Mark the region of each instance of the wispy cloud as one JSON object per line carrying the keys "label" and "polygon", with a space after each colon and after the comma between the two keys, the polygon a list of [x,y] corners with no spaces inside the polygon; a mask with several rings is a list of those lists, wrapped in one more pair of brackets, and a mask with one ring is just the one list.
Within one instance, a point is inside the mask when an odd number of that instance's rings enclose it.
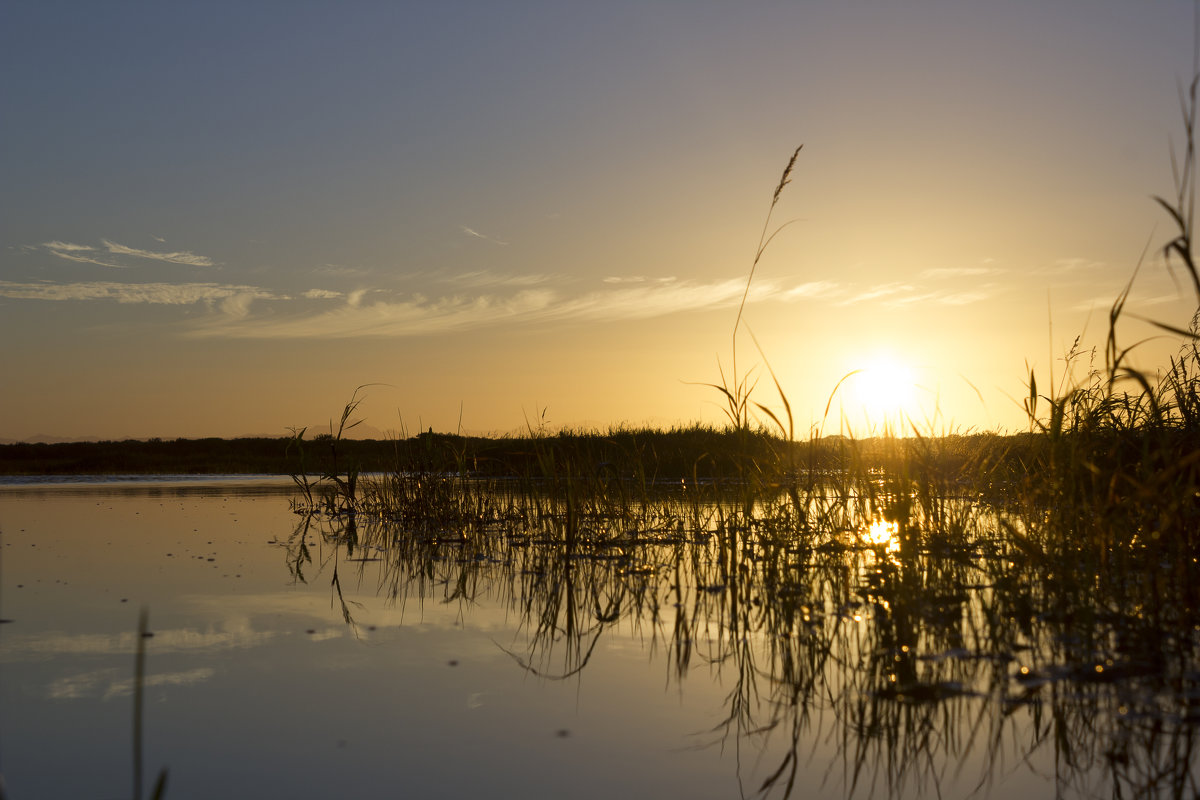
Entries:
{"label": "wispy cloud", "polygon": [[31,300],[56,301],[108,300],[120,303],[142,303],[166,305],[185,305],[200,302],[224,301],[243,297],[246,304],[255,299],[281,299],[285,297],[257,287],[208,283],[189,283],[185,284],[94,282],[66,283],[36,282],[25,283],[0,281],[0,297]]}
{"label": "wispy cloud", "polygon": [[915,291],[915,287],[909,284],[893,283],[887,283],[874,286],[841,301],[838,305],[849,305],[887,298],[895,298],[897,294],[909,295]]}
{"label": "wispy cloud", "polygon": [[[1126,312],[1133,311],[1146,307],[1185,303],[1190,307],[1192,301],[1183,295],[1177,293],[1149,295],[1145,296],[1135,289],[1127,299]],[[1101,308],[1110,308],[1114,301],[1114,295],[1110,294],[1106,295],[1101,294],[1092,296],[1084,299],[1072,306],[1073,310],[1080,311],[1091,311]],[[1182,325],[1186,327],[1186,322]]]}
{"label": "wispy cloud", "polygon": [[345,303],[336,308],[315,313],[275,314],[270,317],[233,322],[226,320],[207,320],[193,330],[192,335],[204,337],[279,338],[402,337],[484,327],[507,321],[532,318],[552,303],[554,293],[545,291],[523,291],[511,297],[482,296],[470,298],[450,297],[432,301],[418,295],[398,301],[378,301],[364,305],[362,292],[352,293]]}
{"label": "wispy cloud", "polygon": [[516,287],[535,286],[545,284],[551,280],[550,276],[538,273],[522,274],[515,275],[495,273],[488,270],[479,270],[454,275],[444,278],[445,282],[471,287],[498,287],[503,286]]}
{"label": "wispy cloud", "polygon": [[95,255],[96,249],[92,247],[59,241],[55,240],[41,245],[51,254],[63,259],[83,263],[89,263],[111,268],[123,268],[125,265],[108,261],[103,261]]}
{"label": "wispy cloud", "polygon": [[223,313],[232,318],[238,319],[247,317],[250,312],[252,303],[257,299],[263,298],[265,296],[246,292],[229,295],[220,301],[220,308]]}
{"label": "wispy cloud", "polygon": [[[636,285],[620,289],[595,291],[558,304],[553,310],[548,310],[547,317],[577,318],[606,320],[650,318],[674,313],[718,308],[738,304],[747,286],[742,278],[711,283],[695,283],[671,279],[667,281]],[[747,302],[760,302],[780,293],[778,285],[765,281],[752,287]]]}
{"label": "wispy cloud", "polygon": [[46,243],[42,246],[55,251],[72,252],[89,251],[95,249],[89,246],[74,244],[55,240],[51,242]]}
{"label": "wispy cloud", "polygon": [[[744,276],[703,282],[667,277],[630,276],[590,284],[540,275],[498,275],[487,272],[472,272],[442,280],[452,290],[441,294],[401,293],[379,288],[361,288],[346,292],[314,288],[292,296],[254,286],[211,283],[124,283],[105,281],[66,283],[0,281],[0,297],[40,301],[106,301],[125,304],[183,305],[205,303],[214,313],[187,320],[184,333],[195,337],[280,338],[410,337],[507,325],[571,321],[614,322],[733,307],[740,303],[747,288]],[[968,292],[928,291],[907,283],[886,283],[860,290],[827,279],[791,285],[763,278],[754,282],[745,296],[748,304],[815,302],[840,305],[872,302],[890,305],[929,303],[960,305],[981,301],[996,291],[995,285],[972,286]]]}
{"label": "wispy cloud", "polygon": [[509,243],[488,235],[479,232],[467,226],[463,225],[459,227],[463,233],[470,237],[500,245],[508,245]]}
{"label": "wispy cloud", "polygon": [[677,277],[673,276],[659,277],[654,277],[636,275],[632,276],[611,276],[603,278],[603,283],[619,285],[620,284],[650,284],[665,285],[674,283],[678,281]]}
{"label": "wispy cloud", "polygon": [[209,267],[214,265],[210,258],[186,251],[168,252],[157,252],[130,247],[113,242],[104,238],[102,242],[111,254],[134,256],[132,257],[193,266]]}
{"label": "wispy cloud", "polygon": [[[368,302],[360,292],[350,295],[344,304],[314,313],[278,314],[256,319],[203,321],[193,332],[195,336],[253,338],[292,338],[401,337],[483,328],[499,324],[530,323],[566,320],[612,321],[649,318],[678,313],[731,306],[740,302],[746,283],[740,278],[709,283],[699,283],[675,280],[593,290],[571,295],[554,288],[526,288],[509,295],[496,294],[456,295],[432,299],[416,294],[395,300],[378,299]],[[781,293],[777,285],[765,281],[753,287],[747,302],[761,302]]]}
{"label": "wispy cloud", "polygon": [[[166,252],[151,251],[127,246],[102,238],[103,249],[87,245],[81,245],[57,240],[45,243],[41,246],[52,254],[63,259],[84,263],[89,263],[112,268],[124,268],[134,265],[131,263],[123,263],[120,257],[127,257],[200,267],[212,267],[214,262],[209,258],[186,251]],[[152,237],[159,241],[158,237]]]}
{"label": "wispy cloud", "polygon": [[835,282],[831,281],[814,281],[801,284],[781,292],[780,299],[791,301],[802,299],[830,299],[843,293],[844,289]]}
{"label": "wispy cloud", "polygon": [[[950,291],[905,283],[894,282],[883,284],[879,284],[857,292],[850,291],[849,295],[836,303],[845,306],[873,302],[884,306],[895,307],[927,305],[960,306],[984,301],[998,294],[1002,287],[993,282],[977,285],[962,291]],[[832,298],[844,293],[840,290],[836,292],[828,292],[821,296]]]}

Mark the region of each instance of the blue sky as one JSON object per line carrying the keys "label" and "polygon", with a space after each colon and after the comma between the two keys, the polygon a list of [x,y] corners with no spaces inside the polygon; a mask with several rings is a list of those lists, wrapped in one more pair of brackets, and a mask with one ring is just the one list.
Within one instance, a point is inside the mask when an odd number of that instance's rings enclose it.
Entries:
{"label": "blue sky", "polygon": [[[6,338],[0,438],[272,434],[329,419],[359,384],[375,383],[363,408],[373,429],[512,430],[546,409],[553,425],[669,424],[720,420],[716,393],[699,385],[730,369],[731,329],[775,182],[794,147],[805,144],[774,220],[796,220],[771,244],[752,285],[745,318],[796,409],[801,431],[820,421],[831,390],[848,371],[900,363],[908,413],[936,428],[1016,428],[1029,367],[1045,373],[1081,333],[1085,344],[1103,341],[1105,313],[1149,242],[1152,249],[1134,290],[1137,311],[1185,325],[1195,300],[1174,285],[1154,253],[1172,231],[1149,197],[1171,192],[1169,137],[1180,135],[1177,85],[1192,71],[1193,9],[1190,3],[1052,3],[203,3],[8,2],[0,12],[3,126],[0,177],[0,331]],[[890,393],[885,385],[863,383],[834,399],[857,427],[865,394]],[[1145,364],[1158,363],[1176,344],[1158,339],[1143,348]],[[738,368],[763,361],[743,335]]]}

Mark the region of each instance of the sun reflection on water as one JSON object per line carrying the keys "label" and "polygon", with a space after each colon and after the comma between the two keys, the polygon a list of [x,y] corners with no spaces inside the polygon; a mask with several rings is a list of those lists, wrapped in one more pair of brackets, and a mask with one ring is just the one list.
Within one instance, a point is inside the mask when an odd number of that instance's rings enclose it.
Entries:
{"label": "sun reflection on water", "polygon": [[873,547],[882,549],[886,553],[899,552],[900,546],[898,524],[881,519],[877,519],[870,524],[863,536],[864,540]]}

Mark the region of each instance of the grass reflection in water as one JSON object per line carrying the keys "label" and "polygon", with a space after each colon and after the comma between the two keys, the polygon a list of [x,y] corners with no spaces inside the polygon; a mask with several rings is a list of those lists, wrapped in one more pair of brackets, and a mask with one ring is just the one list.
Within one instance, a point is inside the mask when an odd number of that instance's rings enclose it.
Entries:
{"label": "grass reflection in water", "polygon": [[623,482],[564,479],[522,483],[474,481],[443,474],[399,473],[361,490],[353,507],[327,503],[303,510],[286,550],[289,570],[299,580],[331,580],[334,604],[351,627],[355,608],[341,596],[343,584],[373,589],[397,605],[430,600],[470,606],[484,593],[519,617],[523,637],[499,644],[521,668],[548,680],[568,679],[584,670],[606,632],[634,632],[666,657],[668,683],[679,684],[693,671],[712,670],[729,689],[719,725],[700,737],[706,745],[737,750],[743,792],[790,796],[822,747],[835,746],[840,759],[819,767],[827,788],[851,796],[933,796],[948,785],[981,789],[1037,762],[1051,765],[1059,793],[1191,796],[1197,787],[1193,764],[1200,683],[1194,565],[1137,571],[1111,561],[1104,575],[1050,545],[1060,535],[1042,527],[1048,516],[944,493],[905,492],[868,474],[857,483],[824,479],[802,486],[696,483],[631,490]]}

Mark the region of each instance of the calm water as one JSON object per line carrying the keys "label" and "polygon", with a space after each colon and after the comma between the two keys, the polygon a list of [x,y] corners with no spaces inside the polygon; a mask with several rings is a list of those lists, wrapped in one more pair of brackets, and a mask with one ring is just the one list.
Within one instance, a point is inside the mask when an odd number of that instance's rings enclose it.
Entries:
{"label": "calm water", "polygon": [[[787,605],[788,629],[766,622],[786,598],[713,580],[719,555],[710,542],[666,537],[611,557],[554,561],[535,543],[508,538],[491,549],[468,548],[454,530],[405,546],[363,524],[347,538],[343,522],[310,523],[289,511],[287,481],[217,480],[0,487],[0,617],[12,621],[0,626],[0,765],[8,798],[119,797],[131,794],[134,665],[138,609],[149,610],[144,711],[146,786],[161,767],[170,768],[169,798],[256,797],[733,797],[754,795],[765,782],[775,797],[981,796],[1020,797],[1112,795],[1122,770],[1174,769],[1172,781],[1146,780],[1165,796],[1195,789],[1196,767],[1190,738],[1196,719],[1143,710],[1164,700],[1142,685],[1067,680],[1021,681],[1020,670],[1045,637],[1034,629],[1011,653],[982,652],[968,631],[986,607],[960,597],[954,634],[914,633],[924,652],[881,646],[877,617],[897,608],[867,591],[887,555],[880,547],[843,551],[823,582],[828,602]],[[897,676],[927,689],[888,693]],[[1181,693],[1165,701],[1171,709],[1192,703]]]}

